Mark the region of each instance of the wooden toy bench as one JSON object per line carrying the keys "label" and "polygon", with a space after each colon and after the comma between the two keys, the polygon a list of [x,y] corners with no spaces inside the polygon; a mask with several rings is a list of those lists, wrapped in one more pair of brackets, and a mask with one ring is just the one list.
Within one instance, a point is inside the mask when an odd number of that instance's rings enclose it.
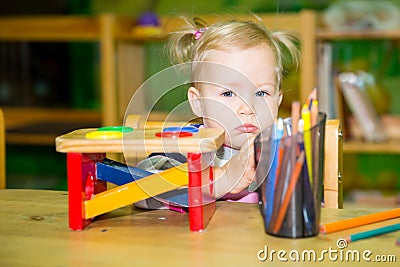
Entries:
{"label": "wooden toy bench", "polygon": [[[213,190],[213,177],[210,165],[217,149],[223,144],[224,136],[224,131],[220,129],[201,129],[192,136],[179,138],[157,137],[156,135],[162,129],[135,129],[131,132],[123,133],[123,138],[91,139],[86,138],[87,134],[98,129],[80,129],[56,138],[56,150],[63,153],[67,153],[67,161],[69,204],[69,227],[73,230],[81,230],[91,223],[94,217],[126,205],[184,186],[188,186],[190,231],[201,231],[205,228],[215,209],[215,198]],[[100,162],[106,157],[106,153],[123,153],[128,163],[130,157],[135,157],[137,152],[172,152],[187,153],[187,163],[177,167],[107,190],[105,181],[96,178],[96,163]]]}

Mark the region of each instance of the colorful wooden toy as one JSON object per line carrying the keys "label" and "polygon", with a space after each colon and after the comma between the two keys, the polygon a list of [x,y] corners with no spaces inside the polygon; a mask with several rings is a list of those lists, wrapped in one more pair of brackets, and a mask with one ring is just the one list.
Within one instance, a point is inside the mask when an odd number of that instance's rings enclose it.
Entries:
{"label": "colorful wooden toy", "polygon": [[[56,151],[67,154],[68,189],[69,197],[69,227],[73,230],[82,230],[91,223],[94,217],[135,202],[180,188],[188,185],[189,222],[191,231],[201,231],[205,229],[215,210],[215,200],[213,184],[214,179],[211,164],[216,151],[223,143],[225,133],[220,129],[201,129],[190,136],[179,137],[155,136],[163,129],[135,129],[131,131],[124,131],[119,139],[114,136],[110,138],[86,138],[88,133],[96,131],[98,129],[79,129],[56,138]],[[106,153],[124,153],[125,160],[135,157],[137,152],[143,153],[160,152],[177,152],[187,154],[187,163],[156,174],[152,174],[139,169],[107,160]],[[107,182],[116,183],[117,187],[107,190]]]}
{"label": "colorful wooden toy", "polygon": [[[96,176],[98,180],[105,181],[119,186],[135,181],[140,185],[144,181],[137,181],[143,178],[148,176],[153,175],[153,173],[145,170],[112,160],[105,158],[100,162],[96,162]],[[185,187],[157,195],[154,197],[162,202],[158,204],[169,208],[178,211],[182,212],[187,211],[189,205],[188,202],[188,189]],[[187,171],[186,165],[182,165],[181,168],[185,167],[185,171]]]}

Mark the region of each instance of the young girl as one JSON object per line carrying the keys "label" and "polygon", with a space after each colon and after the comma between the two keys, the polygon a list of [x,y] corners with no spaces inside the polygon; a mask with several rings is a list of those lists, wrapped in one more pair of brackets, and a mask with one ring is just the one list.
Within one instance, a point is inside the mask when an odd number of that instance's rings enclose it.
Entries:
{"label": "young girl", "polygon": [[235,20],[220,22],[207,26],[184,18],[185,25],[182,30],[171,34],[168,46],[168,53],[173,63],[191,63],[192,86],[188,90],[188,99],[193,112],[203,120],[203,127],[223,128],[225,132],[225,140],[224,145],[217,153],[214,170],[216,197],[225,200],[258,203],[258,196],[253,192],[249,192],[248,188],[255,178],[255,170],[253,144],[253,140],[262,129],[272,125],[277,117],[279,106],[282,100],[283,93],[281,89],[282,76],[293,63],[297,68],[299,58],[298,39],[295,35],[283,32],[273,32],[259,23]]}

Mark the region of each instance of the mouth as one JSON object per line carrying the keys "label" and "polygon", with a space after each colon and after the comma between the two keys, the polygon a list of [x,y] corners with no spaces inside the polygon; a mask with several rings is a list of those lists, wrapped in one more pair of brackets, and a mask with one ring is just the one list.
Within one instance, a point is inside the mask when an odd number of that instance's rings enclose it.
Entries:
{"label": "mouth", "polygon": [[254,133],[259,131],[259,128],[256,126],[252,124],[244,124],[236,128],[236,130],[242,133]]}

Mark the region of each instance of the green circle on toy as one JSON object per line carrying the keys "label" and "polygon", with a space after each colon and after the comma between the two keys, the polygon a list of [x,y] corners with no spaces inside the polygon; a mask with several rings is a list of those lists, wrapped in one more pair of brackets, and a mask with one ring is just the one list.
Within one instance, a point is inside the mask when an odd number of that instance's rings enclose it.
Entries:
{"label": "green circle on toy", "polygon": [[98,128],[97,132],[98,131],[114,131],[126,133],[127,132],[132,132],[133,130],[133,128],[124,126],[106,126],[104,127]]}

